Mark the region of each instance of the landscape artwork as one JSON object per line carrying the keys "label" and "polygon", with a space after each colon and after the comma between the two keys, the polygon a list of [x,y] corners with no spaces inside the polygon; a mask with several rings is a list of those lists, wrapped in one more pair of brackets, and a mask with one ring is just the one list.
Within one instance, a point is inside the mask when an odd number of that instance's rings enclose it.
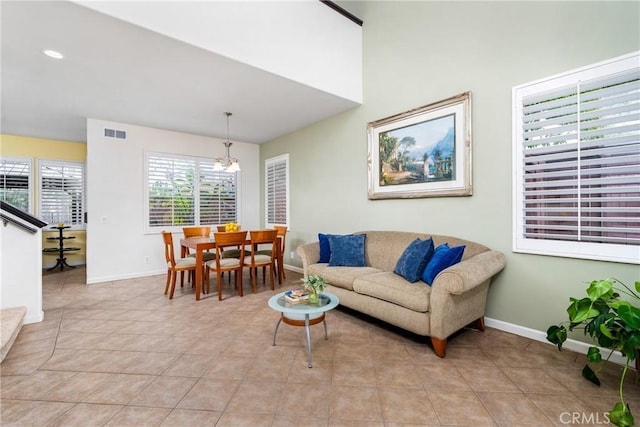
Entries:
{"label": "landscape artwork", "polygon": [[379,137],[379,173],[381,186],[436,181],[442,181],[455,179],[455,164],[453,160],[455,156],[455,115],[451,114],[443,117],[382,133]]}
{"label": "landscape artwork", "polygon": [[427,197],[450,196],[471,196],[471,102],[470,91],[448,99],[369,123],[368,127],[369,153],[368,162],[369,182],[368,195],[369,199]]}

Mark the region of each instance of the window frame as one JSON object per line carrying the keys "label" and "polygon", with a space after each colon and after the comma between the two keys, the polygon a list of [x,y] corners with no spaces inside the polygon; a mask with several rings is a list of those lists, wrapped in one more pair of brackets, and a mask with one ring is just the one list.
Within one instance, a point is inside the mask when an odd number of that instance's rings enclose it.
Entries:
{"label": "window frame", "polygon": [[[44,221],[50,224],[64,223],[65,225],[70,226],[70,230],[86,230],[86,224],[85,220],[86,214],[86,163],[81,161],[54,159],[38,159],[37,164],[37,183],[38,187],[37,198],[38,211],[37,216]],[[53,166],[73,166],[79,168],[82,174],[81,185],[82,187],[81,196],[80,223],[69,223],[66,218],[51,219],[47,218],[43,208],[43,176],[42,169],[48,165]]]}
{"label": "window frame", "polygon": [[[201,205],[200,200],[201,195],[200,191],[201,187],[201,171],[203,163],[215,164],[215,159],[201,156],[191,156],[182,154],[150,151],[145,151],[144,156],[144,215],[143,217],[145,234],[158,234],[163,231],[182,232],[182,228],[188,226],[210,226],[215,227],[218,223],[212,223],[200,224],[200,218]],[[182,160],[194,162],[193,192],[194,206],[193,215],[194,223],[175,224],[175,217],[173,220],[173,225],[150,226],[149,182],[150,176],[149,163],[150,157],[156,157],[165,158],[171,160]],[[241,215],[241,176],[239,172],[233,172],[235,181],[235,217],[232,222],[237,222]],[[216,173],[224,174],[229,172],[221,171]]]}
{"label": "window frame", "polygon": [[[598,243],[582,241],[571,241],[536,238],[528,238],[524,235],[525,225],[524,155],[523,100],[528,97],[564,87],[575,85],[582,81],[603,78],[617,74],[637,70],[640,59],[640,52],[635,52],[570,71],[517,86],[512,89],[512,125],[513,157],[512,161],[513,175],[513,251],[517,253],[524,253],[606,261],[636,264],[640,264],[640,246],[631,244]],[[578,147],[587,143],[579,140]],[[578,156],[578,164],[583,159]],[[581,170],[576,165],[576,171]]]}
{"label": "window frame", "polygon": [[[288,152],[284,154],[272,157],[265,160],[265,224],[267,228],[272,228],[276,225],[285,226],[290,228],[290,157]],[[273,209],[270,203],[270,179],[269,170],[271,166],[280,163],[284,163],[285,173],[285,206],[286,204],[285,213],[286,217],[285,221],[270,221],[270,211]],[[277,220],[279,218],[273,218]]]}
{"label": "window frame", "polygon": [[[25,164],[28,168],[27,179],[28,177],[27,184],[28,188],[27,189],[28,196],[27,205],[27,209],[25,209],[21,206],[15,206],[33,215],[35,214],[34,207],[35,207],[34,200],[35,200],[34,193],[34,159],[30,157],[8,156],[3,156],[0,160],[3,163],[8,162],[17,163],[21,163]],[[4,181],[0,181],[0,188],[5,189],[4,185]]]}

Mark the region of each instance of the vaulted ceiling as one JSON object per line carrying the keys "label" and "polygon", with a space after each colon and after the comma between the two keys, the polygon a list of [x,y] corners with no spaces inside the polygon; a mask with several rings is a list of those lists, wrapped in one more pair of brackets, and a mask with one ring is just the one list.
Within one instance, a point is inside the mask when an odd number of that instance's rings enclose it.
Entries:
{"label": "vaulted ceiling", "polygon": [[[230,122],[232,140],[254,143],[261,143],[355,107],[357,103],[162,35],[66,1],[1,1],[1,85],[1,133],[82,142],[86,141],[86,118],[89,117],[221,138],[226,137],[226,110],[233,113]],[[64,53],[65,59],[57,60],[43,55],[43,49],[54,49]]]}

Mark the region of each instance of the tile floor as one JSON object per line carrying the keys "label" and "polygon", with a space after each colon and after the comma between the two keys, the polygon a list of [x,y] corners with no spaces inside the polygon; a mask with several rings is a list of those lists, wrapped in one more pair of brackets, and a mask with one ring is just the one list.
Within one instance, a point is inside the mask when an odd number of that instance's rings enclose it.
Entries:
{"label": "tile floor", "polygon": [[[164,275],[85,286],[85,269],[79,268],[64,272],[45,273],[43,283],[45,321],[25,326],[1,368],[1,426],[10,426],[300,426],[523,426],[602,425],[607,421],[604,414],[616,400],[620,367],[608,366],[599,389],[579,376],[585,357],[571,352],[558,352],[554,347],[489,328],[484,333],[466,329],[451,339],[446,359],[436,357],[427,341],[344,309],[328,312],[329,339],[325,342],[321,325],[312,326],[314,368],[307,368],[303,328],[281,324],[276,347],[271,345],[273,329],[279,314],[267,307],[267,299],[275,293],[264,286],[240,299],[227,284],[223,302],[213,293],[196,303],[190,285],[178,290],[172,302],[163,295]],[[640,407],[640,389],[632,372],[626,388],[632,410]],[[287,280],[276,292],[298,285],[301,274],[288,271]]]}

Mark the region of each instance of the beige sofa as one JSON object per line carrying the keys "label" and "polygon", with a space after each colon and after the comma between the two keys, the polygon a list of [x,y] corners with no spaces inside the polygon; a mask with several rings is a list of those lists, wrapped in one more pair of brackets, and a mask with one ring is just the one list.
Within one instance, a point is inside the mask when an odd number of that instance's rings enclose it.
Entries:
{"label": "beige sofa", "polygon": [[[505,258],[503,254],[471,241],[446,236],[394,231],[364,231],[353,234],[366,234],[365,247],[366,267],[331,267],[326,263],[318,263],[320,252],[319,241],[298,246],[297,251],[302,260],[305,275],[321,275],[329,285],[326,290],[340,297],[340,304],[420,335],[430,337],[436,354],[441,357],[445,357],[447,338],[455,332],[472,323],[484,330],[484,317],[487,294],[492,277],[504,268]],[[466,245],[462,261],[440,272],[430,286],[421,281],[412,284],[393,272],[397,262],[407,246],[416,238],[425,239],[432,237],[435,247],[445,242],[451,246]]]}

